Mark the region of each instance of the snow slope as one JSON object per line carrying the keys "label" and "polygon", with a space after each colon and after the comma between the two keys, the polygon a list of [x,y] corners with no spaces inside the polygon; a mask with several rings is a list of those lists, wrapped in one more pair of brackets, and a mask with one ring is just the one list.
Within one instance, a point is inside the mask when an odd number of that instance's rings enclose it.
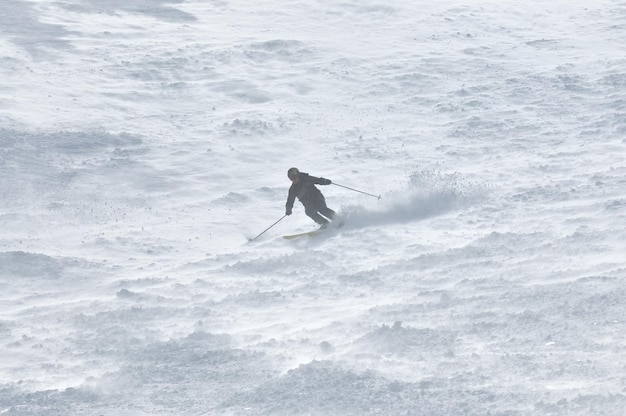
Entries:
{"label": "snow slope", "polygon": [[[623,415],[626,410],[626,61],[626,14],[624,1],[412,1],[362,1],[124,0],[3,0],[0,4],[0,396],[0,415]],[[321,187],[330,206],[341,213],[346,226],[318,236],[287,241],[280,236],[315,228],[298,203],[292,216],[282,219],[289,182],[285,172],[292,167],[383,198],[378,199],[334,185]]]}

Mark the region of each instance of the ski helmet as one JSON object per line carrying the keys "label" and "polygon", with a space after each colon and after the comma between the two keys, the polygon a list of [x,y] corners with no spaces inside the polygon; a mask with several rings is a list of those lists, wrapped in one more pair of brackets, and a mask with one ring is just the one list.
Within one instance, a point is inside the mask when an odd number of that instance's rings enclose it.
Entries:
{"label": "ski helmet", "polygon": [[292,179],[298,176],[300,172],[299,171],[297,168],[293,167],[289,169],[287,173],[289,179]]}

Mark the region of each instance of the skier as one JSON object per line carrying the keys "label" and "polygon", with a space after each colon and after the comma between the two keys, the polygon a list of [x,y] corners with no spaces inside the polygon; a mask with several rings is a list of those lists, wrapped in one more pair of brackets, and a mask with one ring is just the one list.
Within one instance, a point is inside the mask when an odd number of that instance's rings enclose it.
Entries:
{"label": "skier", "polygon": [[305,208],[305,213],[324,228],[329,224],[329,220],[332,220],[335,215],[335,211],[327,207],[325,197],[315,185],[331,185],[331,180],[320,177],[315,177],[300,171],[297,168],[293,167],[288,170],[288,177],[292,182],[288,195],[286,206],[286,215],[291,215],[294,202],[297,196]]}

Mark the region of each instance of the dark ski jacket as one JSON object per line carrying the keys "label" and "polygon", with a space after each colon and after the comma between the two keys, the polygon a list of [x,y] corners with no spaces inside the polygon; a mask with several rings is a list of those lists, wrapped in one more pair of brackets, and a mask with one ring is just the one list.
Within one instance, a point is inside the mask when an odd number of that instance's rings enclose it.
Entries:
{"label": "dark ski jacket", "polygon": [[288,197],[286,205],[286,212],[291,212],[296,196],[306,207],[308,203],[314,201],[323,196],[319,190],[314,185],[327,185],[331,184],[331,180],[312,176],[306,173],[300,172],[299,175],[299,180],[297,183],[293,183],[289,189]]}

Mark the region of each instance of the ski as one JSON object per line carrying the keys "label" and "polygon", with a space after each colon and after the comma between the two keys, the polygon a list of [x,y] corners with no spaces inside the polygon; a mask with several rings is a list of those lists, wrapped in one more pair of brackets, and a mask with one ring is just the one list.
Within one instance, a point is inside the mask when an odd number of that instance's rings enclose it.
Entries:
{"label": "ski", "polygon": [[315,236],[327,231],[336,230],[344,225],[343,220],[336,225],[332,224],[329,226],[325,226],[308,232],[304,232],[290,235],[284,235],[283,238],[286,239],[293,239],[306,236]]}
{"label": "ski", "polygon": [[286,239],[294,239],[299,237],[310,236],[314,236],[320,233],[321,231],[321,229],[317,229],[312,231],[300,233],[289,235],[284,235],[283,238]]}

